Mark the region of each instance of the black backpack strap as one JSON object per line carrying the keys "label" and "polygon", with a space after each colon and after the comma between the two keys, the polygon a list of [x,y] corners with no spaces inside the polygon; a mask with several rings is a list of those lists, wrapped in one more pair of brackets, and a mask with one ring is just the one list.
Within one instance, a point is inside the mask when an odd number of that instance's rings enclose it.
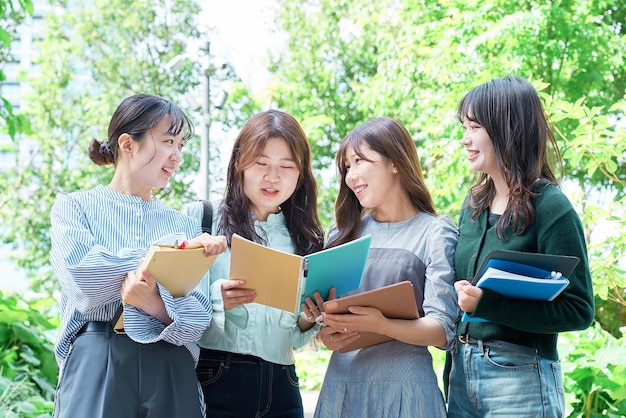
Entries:
{"label": "black backpack strap", "polygon": [[211,201],[202,199],[203,206],[202,229],[202,231],[210,234],[212,233],[212,229],[213,207]]}

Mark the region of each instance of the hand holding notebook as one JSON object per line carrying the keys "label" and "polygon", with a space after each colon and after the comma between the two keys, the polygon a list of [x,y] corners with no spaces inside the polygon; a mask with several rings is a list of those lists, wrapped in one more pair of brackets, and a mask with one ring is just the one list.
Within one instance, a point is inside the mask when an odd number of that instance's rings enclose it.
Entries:
{"label": "hand holding notebook", "polygon": [[[579,260],[577,257],[504,250],[493,250],[487,256],[474,278],[472,284],[482,289],[488,289],[510,298],[531,300],[550,301],[554,300],[569,284],[568,276],[572,273]],[[464,313],[461,319],[466,322],[486,322],[480,318],[473,318]]]}
{"label": "hand holding notebook", "polygon": [[254,302],[299,314],[306,296],[313,296],[314,291],[318,291],[323,299],[327,299],[329,290],[335,286],[337,295],[342,295],[352,290],[359,288],[367,259],[371,242],[370,235],[324,250],[304,256],[289,253],[270,248],[233,234],[231,248],[230,278],[246,280],[245,288],[254,289],[257,294]]}
{"label": "hand holding notebook", "polygon": [[[403,281],[398,283],[340,298],[327,301],[324,304],[324,309],[326,313],[333,314],[349,314],[349,306],[355,306],[374,307],[380,310],[385,317],[395,319],[415,319],[419,318],[419,313],[412,283],[409,281]],[[393,340],[388,336],[370,332],[360,332],[357,340],[338,350],[343,353]]]}
{"label": "hand holding notebook", "polygon": [[[207,272],[217,256],[205,256],[205,247],[192,247],[180,248],[180,246],[165,246],[153,245],[148,251],[137,270],[139,275],[145,268],[158,283],[166,288],[173,297],[181,297],[189,295]],[[121,304],[112,321],[114,325],[114,332],[123,333],[123,307]]]}

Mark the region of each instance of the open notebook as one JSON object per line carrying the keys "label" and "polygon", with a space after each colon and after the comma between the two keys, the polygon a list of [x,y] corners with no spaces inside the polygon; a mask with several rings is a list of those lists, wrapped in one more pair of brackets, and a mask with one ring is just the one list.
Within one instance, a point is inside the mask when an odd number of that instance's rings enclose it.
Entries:
{"label": "open notebook", "polygon": [[312,296],[315,291],[319,292],[323,299],[327,299],[330,288],[335,287],[338,296],[359,288],[369,252],[371,241],[370,235],[324,250],[304,256],[289,253],[270,248],[233,234],[231,248],[230,278],[246,280],[245,288],[255,289],[257,295],[254,302],[270,306],[295,313],[299,313],[306,296]]}

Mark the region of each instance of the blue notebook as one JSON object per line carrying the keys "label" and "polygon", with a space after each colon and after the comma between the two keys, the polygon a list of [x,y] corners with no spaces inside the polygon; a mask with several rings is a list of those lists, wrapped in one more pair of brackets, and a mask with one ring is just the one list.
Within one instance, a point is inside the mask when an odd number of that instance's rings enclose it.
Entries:
{"label": "blue notebook", "polygon": [[328,297],[329,291],[334,286],[336,290],[336,297],[340,297],[353,290],[358,289],[361,285],[361,280],[363,275],[371,244],[371,235],[367,235],[344,244],[305,256],[306,277],[304,281],[304,290],[301,297],[302,304],[307,296],[313,297],[315,291],[319,292],[325,301]]}
{"label": "blue notebook", "polygon": [[[510,298],[531,300],[550,301],[554,300],[569,284],[568,278],[579,261],[578,257],[532,253],[506,250],[493,250],[487,256],[471,283],[483,289],[489,289]],[[464,313],[462,319],[466,322],[485,322],[484,319],[471,317]]]}
{"label": "blue notebook", "polygon": [[371,234],[332,248],[304,256],[288,253],[270,248],[246,239],[233,233],[231,248],[230,278],[246,280],[245,288],[250,288],[256,290],[255,302],[295,313],[299,313],[306,296],[312,296],[317,290],[325,301],[331,288],[335,287],[337,298],[360,287],[371,244]]}

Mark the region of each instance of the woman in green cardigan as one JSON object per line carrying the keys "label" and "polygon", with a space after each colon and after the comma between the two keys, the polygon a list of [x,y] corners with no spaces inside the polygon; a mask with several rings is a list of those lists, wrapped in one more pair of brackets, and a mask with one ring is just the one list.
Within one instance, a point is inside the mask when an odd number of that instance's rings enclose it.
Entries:
{"label": "woman in green cardigan", "polygon": [[[460,320],[457,326],[457,345],[453,351],[448,390],[448,417],[482,417],[501,416],[532,417],[564,417],[564,391],[557,350],[558,332],[586,329],[591,323],[594,315],[593,293],[584,232],[580,219],[567,198],[559,188],[557,179],[548,163],[548,146],[552,146],[559,163],[560,156],[537,92],[529,82],[518,77],[509,76],[496,79],[474,88],[460,101],[457,114],[465,132],[462,140],[471,169],[480,173],[478,180],[471,188],[462,208],[459,220],[460,233],[455,255],[456,289],[460,308],[470,320]],[[508,298],[489,290],[475,287],[470,282],[488,253],[493,249],[575,256],[580,260],[570,277],[570,285],[552,301],[542,301]],[[479,323],[471,318],[483,318]]]}

